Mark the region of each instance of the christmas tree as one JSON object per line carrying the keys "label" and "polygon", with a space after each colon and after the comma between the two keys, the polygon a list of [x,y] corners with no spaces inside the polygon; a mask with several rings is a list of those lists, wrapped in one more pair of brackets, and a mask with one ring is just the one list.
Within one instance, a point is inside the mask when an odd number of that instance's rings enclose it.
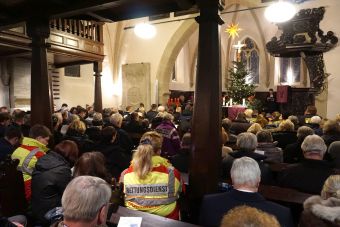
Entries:
{"label": "christmas tree", "polygon": [[256,86],[254,84],[250,84],[246,83],[246,77],[247,77],[249,73],[246,68],[242,61],[234,61],[233,63],[233,67],[232,67],[228,70],[229,74],[229,77],[228,96],[233,99],[233,103],[242,104],[243,97],[247,100],[248,97],[254,95]]}

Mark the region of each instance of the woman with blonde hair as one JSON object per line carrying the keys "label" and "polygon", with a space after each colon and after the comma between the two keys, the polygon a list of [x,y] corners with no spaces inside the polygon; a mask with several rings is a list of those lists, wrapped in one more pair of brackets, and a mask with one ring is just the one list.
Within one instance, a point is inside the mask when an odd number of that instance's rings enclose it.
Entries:
{"label": "woman with blonde hair", "polygon": [[247,132],[253,133],[255,136],[258,132],[262,131],[262,128],[260,124],[258,123],[254,123],[248,128]]}
{"label": "woman with blonde hair", "polygon": [[304,210],[301,217],[299,226],[304,227],[312,227],[316,226],[320,227],[327,226],[340,226],[340,175],[332,175],[324,182],[323,188],[321,192],[321,196],[315,195],[317,196],[312,196],[305,200],[304,205]]}
{"label": "woman with blonde hair", "polygon": [[272,131],[272,134],[273,140],[278,142],[277,146],[283,149],[289,144],[295,143],[297,140],[297,136],[294,128],[294,124],[289,120],[285,120],[281,122],[276,130]]}
{"label": "woman with blonde hair", "polygon": [[169,164],[166,159],[160,157],[159,138],[157,134],[149,133],[147,135],[143,136],[139,145],[133,155],[133,159],[129,168],[123,171],[120,181],[124,183],[125,204],[129,209],[138,210],[166,217],[174,219],[179,219],[179,208],[177,203],[182,187],[182,183],[180,173]]}

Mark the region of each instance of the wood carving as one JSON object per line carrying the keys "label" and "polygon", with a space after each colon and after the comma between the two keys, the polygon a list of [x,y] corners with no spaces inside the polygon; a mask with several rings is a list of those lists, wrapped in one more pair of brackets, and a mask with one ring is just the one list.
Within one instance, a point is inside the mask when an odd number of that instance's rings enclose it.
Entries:
{"label": "wood carving", "polygon": [[337,45],[338,39],[331,30],[326,33],[319,27],[320,22],[323,18],[325,11],[324,7],[319,8],[307,9],[300,10],[294,17],[294,18],[287,22],[278,24],[278,28],[282,30],[282,34],[279,38],[273,37],[266,45],[268,52],[275,57],[302,57],[306,63],[309,73],[312,90],[317,94],[322,92],[325,87],[325,79],[327,78],[328,74],[324,72],[324,68],[323,53],[329,51]]}

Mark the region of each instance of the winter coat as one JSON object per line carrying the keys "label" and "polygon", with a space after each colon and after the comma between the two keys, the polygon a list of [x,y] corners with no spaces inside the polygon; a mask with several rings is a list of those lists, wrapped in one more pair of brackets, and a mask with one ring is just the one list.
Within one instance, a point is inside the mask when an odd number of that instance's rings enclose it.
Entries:
{"label": "winter coat", "polygon": [[304,210],[301,216],[299,226],[302,227],[327,227],[340,226],[340,199],[335,198],[331,197],[325,200],[318,196],[310,196],[304,203]]}
{"label": "winter coat", "polygon": [[38,220],[40,222],[44,224],[46,221],[44,218],[45,213],[51,209],[61,205],[61,199],[65,188],[72,178],[70,165],[66,159],[59,154],[51,150],[50,152],[38,160],[34,171],[32,175],[32,210],[34,215]]}
{"label": "winter coat", "polygon": [[267,162],[274,163],[282,163],[283,161],[283,154],[282,149],[276,146],[277,143],[259,143],[257,147],[255,153],[264,152],[263,155],[265,155],[267,157],[265,161]]}
{"label": "winter coat", "polygon": [[178,153],[178,152],[180,148],[180,139],[177,131],[175,127],[172,122],[164,120],[155,130],[156,132],[160,133],[163,137],[163,141],[162,145],[161,154],[164,157],[169,157],[173,156]]}

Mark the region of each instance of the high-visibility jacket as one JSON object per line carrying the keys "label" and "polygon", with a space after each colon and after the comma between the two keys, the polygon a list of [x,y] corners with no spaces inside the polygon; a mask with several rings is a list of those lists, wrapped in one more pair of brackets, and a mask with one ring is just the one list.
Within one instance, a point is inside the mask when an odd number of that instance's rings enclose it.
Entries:
{"label": "high-visibility jacket", "polygon": [[182,190],[182,183],[180,173],[165,159],[159,156],[153,156],[152,161],[153,167],[151,172],[147,175],[145,179],[140,179],[134,171],[132,165],[122,173],[120,181],[124,183],[125,203],[126,207],[131,209],[138,210],[174,219],[178,219],[179,216],[177,204],[177,199],[179,198],[179,194]]}
{"label": "high-visibility jacket", "polygon": [[24,137],[23,141],[21,146],[16,149],[11,156],[12,159],[19,159],[20,161],[18,166],[17,169],[23,173],[24,184],[25,186],[25,195],[27,200],[30,200],[31,196],[31,185],[32,173],[36,164],[37,160],[41,157],[45,155],[48,150],[48,149],[45,145],[34,139],[26,137]]}

